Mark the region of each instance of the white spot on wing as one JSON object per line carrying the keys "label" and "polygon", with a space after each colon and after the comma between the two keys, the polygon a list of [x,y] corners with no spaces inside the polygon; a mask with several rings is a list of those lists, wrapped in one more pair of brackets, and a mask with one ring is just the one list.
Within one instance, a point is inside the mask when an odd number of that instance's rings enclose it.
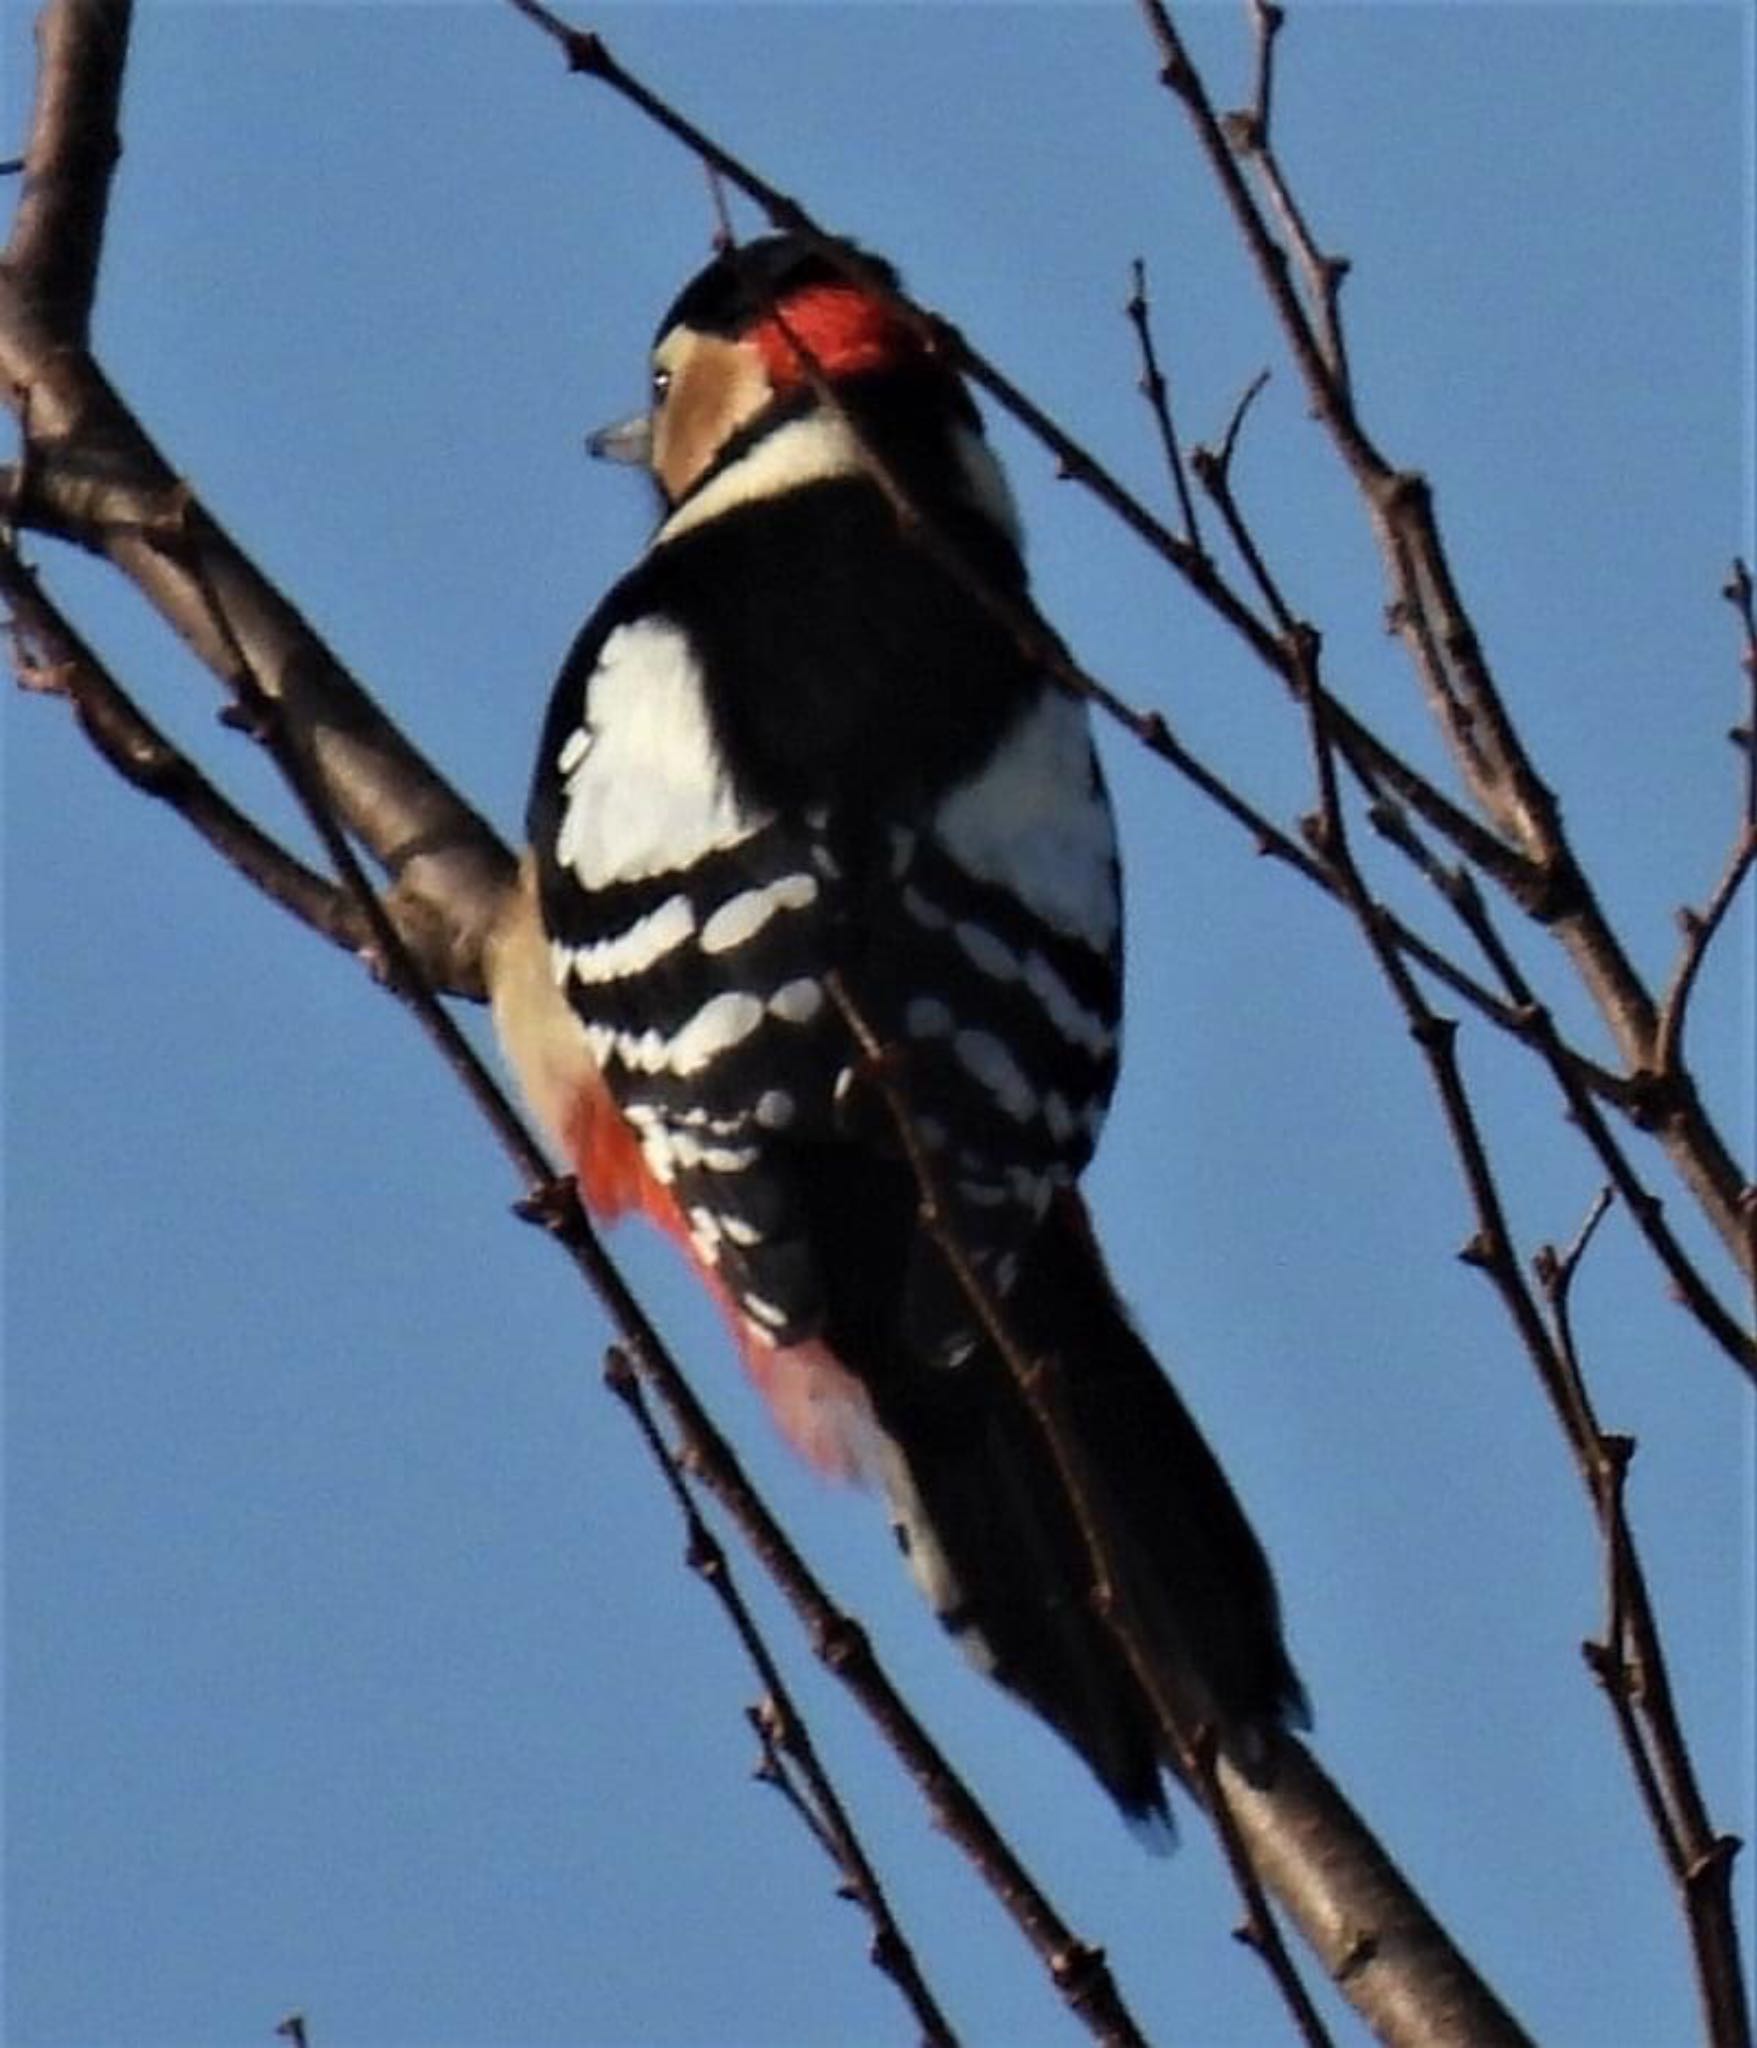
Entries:
{"label": "white spot on wing", "polygon": [[758,1099],[753,1112],[756,1122],[766,1128],[779,1129],[791,1124],[796,1114],[795,1098],[786,1091],[778,1089],[766,1090]]}
{"label": "white spot on wing", "polygon": [[758,1295],[747,1293],[740,1296],[740,1306],[747,1315],[771,1329],[781,1329],[788,1320],[786,1311],[778,1305]]}
{"label": "white spot on wing", "polygon": [[1115,1029],[1077,1000],[1060,975],[1039,953],[1033,952],[1025,960],[1023,973],[1025,984],[1056,1028],[1068,1039],[1087,1050],[1094,1058],[1103,1059],[1116,1045]]}
{"label": "white spot on wing", "polygon": [[695,913],[687,897],[680,892],[615,936],[571,949],[560,948],[560,956],[567,969],[582,982],[595,983],[641,974],[687,939],[695,929]]}
{"label": "white spot on wing", "polygon": [[666,1048],[665,1064],[678,1076],[687,1077],[701,1071],[717,1057],[743,1041],[761,1024],[765,1007],[760,997],[744,991],[728,991],[710,998],[674,1036]]}
{"label": "white spot on wing", "polygon": [[619,627],[608,636],[585,690],[585,728],[591,739],[564,774],[566,800],[555,854],[589,891],[682,868],[714,851],[737,844],[769,821],[770,814],[741,806],[727,779],[708,717],[699,667],[683,631],[663,619],[647,619]]}
{"label": "white spot on wing", "polygon": [[971,963],[994,980],[1007,982],[1017,978],[1020,972],[1020,962],[1013,950],[985,927],[968,920],[961,920],[954,926],[953,937]]}
{"label": "white spot on wing", "polygon": [[1008,1048],[992,1033],[972,1029],[959,1030],[953,1038],[953,1052],[965,1069],[987,1090],[1007,1113],[1023,1122],[1036,1111],[1037,1096]]}
{"label": "white spot on wing", "polygon": [[805,908],[815,901],[820,891],[815,877],[797,873],[784,876],[765,886],[751,889],[730,898],[711,914],[703,926],[699,943],[703,951],[712,954],[730,950],[748,942],[780,912]]}
{"label": "white spot on wing", "polygon": [[823,990],[817,982],[808,978],[800,978],[783,985],[772,994],[768,1002],[769,1012],[783,1022],[802,1024],[811,1022],[822,1008]]}
{"label": "white spot on wing", "polygon": [[1113,818],[1096,772],[1084,707],[1059,691],[1046,688],[1037,703],[1016,723],[982,769],[951,792],[935,814],[934,829],[943,846],[969,874],[1007,888],[1047,922],[1102,952],[1114,939],[1119,915]]}

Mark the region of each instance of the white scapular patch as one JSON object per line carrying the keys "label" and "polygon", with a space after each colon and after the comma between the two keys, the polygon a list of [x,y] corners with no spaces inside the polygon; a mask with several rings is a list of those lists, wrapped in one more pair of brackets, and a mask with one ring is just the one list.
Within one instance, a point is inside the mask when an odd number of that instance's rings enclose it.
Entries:
{"label": "white scapular patch", "polygon": [[1033,1115],[1037,1107],[1037,1095],[1008,1048],[992,1033],[971,1029],[958,1030],[952,1041],[955,1057],[1009,1115],[1023,1122]]}
{"label": "white scapular patch", "polygon": [[651,546],[655,549],[740,504],[777,497],[806,484],[840,475],[861,474],[866,466],[856,438],[843,417],[828,411],[812,413],[762,436],[749,451],[712,476],[682,502],[657,531]]}
{"label": "white scapular patch", "polygon": [[766,1009],[760,997],[745,991],[727,991],[711,997],[667,1044],[665,1064],[673,1074],[686,1078],[701,1071],[716,1058],[744,1040],[761,1024]]}
{"label": "white scapular patch", "polygon": [[565,780],[565,805],[556,848],[557,858],[588,891],[685,868],[712,852],[735,845],[769,822],[771,814],[740,805],[725,772],[706,710],[701,672],[685,633],[664,619],[647,619],[620,626],[608,636],[585,690],[583,748],[572,734],[556,762]]}
{"label": "white scapular patch", "polygon": [[984,927],[969,920],[961,920],[954,926],[953,935],[958,945],[973,965],[996,981],[1006,982],[1019,978],[1020,962],[1013,949]]}
{"label": "white scapular patch", "polygon": [[820,1013],[824,999],[821,985],[810,978],[799,978],[784,984],[770,996],[767,1005],[769,1013],[785,1023],[808,1024]]}
{"label": "white scapular patch", "polygon": [[1024,984],[1062,1035],[1100,1060],[1116,1047],[1116,1030],[1078,1000],[1058,973],[1040,953],[1033,951],[1023,961]]}
{"label": "white scapular patch", "polygon": [[584,983],[598,983],[643,973],[690,937],[696,926],[695,910],[685,895],[679,893],[611,938],[571,948],[557,948],[562,968]]}
{"label": "white scapular patch", "polygon": [[1096,777],[1085,708],[1059,691],[1047,687],[1036,705],[1018,721],[982,769],[951,792],[937,811],[933,829],[946,850],[970,874],[1008,889],[1048,923],[1101,951],[1110,945],[1118,924],[1114,822]]}
{"label": "white scapular patch", "polygon": [[750,889],[730,898],[711,914],[702,927],[699,944],[704,953],[717,954],[747,943],[779,913],[808,907],[820,895],[816,877],[794,872],[762,887]]}

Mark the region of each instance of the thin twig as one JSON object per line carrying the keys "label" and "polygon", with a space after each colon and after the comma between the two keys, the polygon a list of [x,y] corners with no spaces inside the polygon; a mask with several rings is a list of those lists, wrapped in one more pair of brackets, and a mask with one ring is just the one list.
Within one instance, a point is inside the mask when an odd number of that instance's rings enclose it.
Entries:
{"label": "thin twig", "polygon": [[1605,1555],[1606,1621],[1603,1640],[1582,1645],[1586,1661],[1606,1698],[1651,1827],[1680,1895],[1694,1954],[1708,2040],[1717,2048],[1749,2048],[1750,2034],[1730,1887],[1737,1840],[1714,1832],[1697,1784],[1671,1693],[1668,1669],[1626,1505],[1627,1482],[1635,1441],[1602,1429],[1580,1363],[1571,1314],[1572,1289],[1588,1246],[1611,1202],[1608,1187],[1597,1196],[1573,1242],[1564,1253],[1544,1245],[1534,1261],[1534,1271],[1548,1305],[1554,1348],[1573,1411],[1572,1435],[1576,1456],[1593,1496]]}
{"label": "thin twig", "polygon": [[1273,0],[1248,0],[1255,50],[1255,82],[1251,110],[1221,117],[1220,127],[1236,153],[1253,164],[1297,260],[1317,322],[1319,345],[1326,369],[1341,399],[1352,400],[1346,342],[1340,311],[1340,290],[1350,267],[1347,259],[1322,253],[1285,178],[1274,144],[1272,113],[1276,42],[1286,20],[1285,9]]}
{"label": "thin twig", "polygon": [[1141,360],[1139,388],[1150,409],[1183,522],[1183,538],[1199,553],[1206,553],[1194,498],[1191,492],[1170,403],[1168,383],[1160,363],[1152,329],[1144,260],[1138,256],[1132,262],[1130,294],[1124,310],[1135,333]]}
{"label": "thin twig", "polygon": [[[1658,1010],[1565,837],[1558,804],[1523,746],[1454,579],[1426,479],[1391,464],[1369,438],[1340,365],[1340,318],[1334,290],[1319,289],[1317,315],[1309,312],[1293,282],[1288,248],[1271,228],[1235,158],[1235,148],[1163,0],[1138,0],[1159,60],[1161,81],[1180,102],[1237,226],[1318,415],[1360,491],[1386,563],[1393,593],[1389,614],[1411,655],[1429,704],[1474,802],[1517,855],[1531,886],[1512,893],[1532,915],[1553,929],[1609,1028],[1631,1074],[1651,1074]],[[1735,1258],[1748,1273],[1757,1269],[1757,1253],[1744,1209],[1744,1177],[1693,1089],[1680,1083],[1654,1103],[1653,1126],[1672,1163]],[[1302,247],[1322,263],[1296,209],[1282,219],[1297,256]],[[1336,325],[1336,345],[1326,347],[1325,320]]]}
{"label": "thin twig", "polygon": [[770,1649],[738,1587],[723,1546],[703,1519],[678,1457],[665,1440],[647,1404],[638,1374],[625,1351],[613,1345],[606,1356],[605,1382],[627,1410],[667,1486],[685,1525],[687,1563],[716,1596],[763,1689],[763,1702],[751,1715],[768,1761],[768,1774],[837,1869],[843,1894],[861,1906],[872,1926],[871,1962],[894,1983],[920,2025],[923,2039],[936,2048],[956,2048],[957,2039],[927,1984],[839,1794],[818,1757],[808,1729]]}
{"label": "thin twig", "polygon": [[[1496,1177],[1458,1059],[1455,1024],[1429,1008],[1401,956],[1377,928],[1376,909],[1355,864],[1339,790],[1334,746],[1321,710],[1321,684],[1308,668],[1309,730],[1320,804],[1309,824],[1309,838],[1333,869],[1355,910],[1362,932],[1425,1056],[1476,1216],[1476,1230],[1460,1256],[1492,1281],[1569,1441],[1613,1561],[1619,1614],[1640,1646],[1642,1684],[1628,1696],[1643,1721],[1635,1771],[1641,1796],[1652,1812],[1668,1816],[1659,1835],[1668,1866],[1677,1867],[1672,1826],[1693,1880],[1686,1888],[1686,1913],[1714,2048],[1749,2048],[1737,1925],[1731,1909],[1730,1864],[1735,1845],[1712,1832],[1672,1698],[1663,1649],[1630,1529],[1620,1510],[1620,1486],[1606,1486],[1613,1458],[1591,1417],[1577,1360],[1570,1362],[1536,1302],[1518,1264]],[[1553,1253],[1543,1270],[1561,1270],[1564,1262]]]}
{"label": "thin twig", "polygon": [[1751,577],[1743,559],[1735,559],[1722,592],[1742,624],[1740,663],[1747,696],[1744,722],[1729,735],[1744,753],[1740,826],[1720,876],[1703,909],[1683,908],[1677,913],[1684,943],[1659,1010],[1654,1066],[1664,1081],[1678,1080],[1684,1069],[1683,1041],[1687,1010],[1702,963],[1735,898],[1757,861],[1757,707],[1757,615]]}
{"label": "thin twig", "polygon": [[[1663,1205],[1648,1188],[1602,1114],[1589,1079],[1530,984],[1495,925],[1488,906],[1468,869],[1441,863],[1398,808],[1375,794],[1367,815],[1378,834],[1413,863],[1469,933],[1504,988],[1519,1037],[1549,1068],[1570,1119],[1610,1176],[1612,1185],[1670,1282],[1673,1295],[1728,1358],[1749,1376],[1757,1377],[1757,1340],[1722,1302],[1667,1220]],[[1628,1104],[1632,1114],[1640,1115],[1639,1095]]]}

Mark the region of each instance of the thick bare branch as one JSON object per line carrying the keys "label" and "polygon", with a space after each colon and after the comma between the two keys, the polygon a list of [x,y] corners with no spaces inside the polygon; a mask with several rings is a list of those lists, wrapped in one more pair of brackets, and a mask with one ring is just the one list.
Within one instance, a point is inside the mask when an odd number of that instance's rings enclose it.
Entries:
{"label": "thick bare branch", "polygon": [[0,376],[26,429],[26,460],[0,473],[0,512],[14,522],[70,539],[109,559],[139,589],[230,691],[240,689],[239,653],[262,691],[300,724],[339,816],[393,879],[398,920],[437,986],[480,996],[482,950],[514,875],[512,856],[487,824],[400,732],[312,629],[184,487],[94,363],[28,308],[8,277],[0,276]]}
{"label": "thick bare branch", "polygon": [[111,175],[122,151],[117,116],[132,19],[132,0],[66,0],[44,9],[38,20],[38,86],[31,136],[22,165],[26,182],[0,269],[27,304],[72,345],[83,346],[87,338],[107,215]]}
{"label": "thick bare branch", "polygon": [[0,538],[0,588],[11,610],[15,669],[25,689],[66,698],[94,749],[130,784],[173,808],[220,855],[268,898],[322,936],[358,956],[369,951],[371,931],[350,894],[291,855],[230,802],[134,703],[43,589],[10,544]]}

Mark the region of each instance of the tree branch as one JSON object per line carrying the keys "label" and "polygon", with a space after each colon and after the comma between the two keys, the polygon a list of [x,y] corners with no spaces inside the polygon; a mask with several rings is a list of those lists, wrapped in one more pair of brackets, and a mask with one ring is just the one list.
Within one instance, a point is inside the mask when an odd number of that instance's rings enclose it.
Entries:
{"label": "tree branch", "polygon": [[606,1358],[605,1381],[630,1414],[684,1521],[687,1563],[716,1596],[763,1688],[762,1703],[750,1714],[766,1759],[760,1773],[779,1788],[839,1873],[842,1892],[864,1910],[874,1931],[869,1960],[893,1981],[915,2017],[928,2048],[957,2048],[957,2039],[931,1991],[836,1788],[820,1762],[806,1724],[734,1578],[724,1548],[701,1516],[679,1457],[665,1441],[646,1403],[638,1374],[625,1353],[613,1345]]}
{"label": "tree branch", "polygon": [[[1164,0],[1139,0],[1161,63],[1160,79],[1181,103],[1258,272],[1314,408],[1359,489],[1389,574],[1391,621],[1405,642],[1435,717],[1474,801],[1537,880],[1525,906],[1559,938],[1633,1076],[1654,1077],[1658,1012],[1567,842],[1557,801],[1524,749],[1451,573],[1427,481],[1411,471],[1397,469],[1378,451],[1356,412],[1342,345],[1335,258],[1322,258],[1297,209],[1282,208],[1295,247],[1318,272],[1320,319],[1309,315],[1291,280],[1289,253],[1270,228],[1235,158],[1235,141],[1214,109]],[[1751,1275],[1757,1256],[1744,1215],[1745,1180],[1689,1083],[1681,1080],[1650,1096],[1650,1124],[1736,1261]],[[1265,116],[1248,139],[1248,157],[1269,177],[1271,194],[1286,192]],[[1326,318],[1336,330],[1328,349],[1320,328]]]}
{"label": "tree branch", "polygon": [[171,807],[222,857],[275,904],[337,946],[364,958],[370,952],[371,932],[350,894],[288,853],[229,801],[135,704],[47,595],[32,570],[21,561],[11,543],[0,537],[0,589],[10,603],[14,666],[21,686],[30,691],[65,698],[95,751],[131,785]]}
{"label": "tree branch", "polygon": [[1,268],[30,309],[73,346],[86,346],[107,217],[111,177],[122,150],[117,115],[132,22],[132,0],[81,0],[43,10],[37,21],[38,83],[32,129],[22,168],[27,178]]}

